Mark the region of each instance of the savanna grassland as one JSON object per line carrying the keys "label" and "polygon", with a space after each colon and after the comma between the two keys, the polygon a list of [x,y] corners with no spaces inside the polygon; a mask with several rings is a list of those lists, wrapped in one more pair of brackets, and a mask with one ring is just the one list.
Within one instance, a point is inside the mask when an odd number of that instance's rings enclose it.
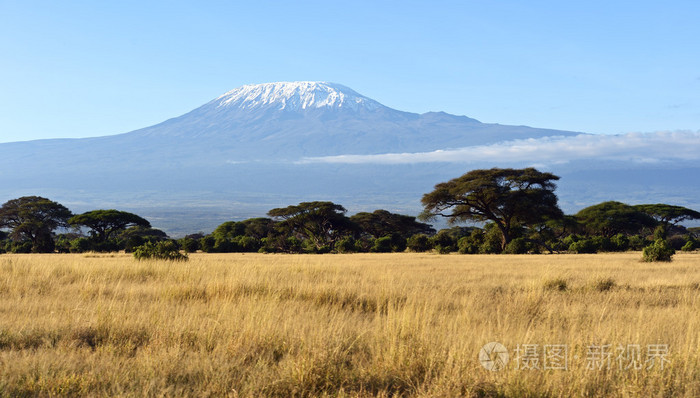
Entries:
{"label": "savanna grassland", "polygon": [[[313,255],[191,254],[189,262],[135,261],[129,254],[0,255],[0,396],[247,396],[264,397],[313,396],[419,396],[423,397],[618,396],[700,396],[700,253],[678,253],[672,263],[642,263],[639,251],[617,254],[575,255],[477,255],[393,254]],[[484,370],[478,359],[479,349],[488,342],[500,342],[508,348],[511,359],[501,371]],[[545,344],[567,347],[566,369],[543,369]],[[527,371],[515,348],[537,343],[538,369]],[[626,370],[616,347],[640,346],[639,365]],[[592,346],[610,345],[610,363],[593,362]],[[647,362],[649,346],[669,348],[653,362]]]}

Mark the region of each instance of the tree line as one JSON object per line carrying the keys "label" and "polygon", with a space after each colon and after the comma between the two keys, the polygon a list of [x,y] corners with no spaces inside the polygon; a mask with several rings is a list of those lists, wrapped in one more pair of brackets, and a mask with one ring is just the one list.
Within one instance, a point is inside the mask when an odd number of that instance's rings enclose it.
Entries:
{"label": "tree line", "polygon": [[[466,254],[566,252],[585,253],[612,251],[640,250],[659,240],[672,249],[693,250],[699,247],[700,229],[680,226],[683,221],[700,219],[700,212],[683,207],[665,204],[630,205],[614,201],[603,202],[586,208],[573,215],[565,215],[559,207],[555,189],[558,176],[531,168],[519,169],[474,169],[459,177],[436,185],[435,189],[422,197],[423,213],[417,217],[399,214],[380,209],[373,212],[362,212],[349,216],[342,205],[327,201],[306,202],[270,210],[265,217],[222,223],[210,234],[196,233],[177,240],[171,239],[162,231],[153,228],[147,220],[135,214],[112,209],[90,211],[75,215],[65,206],[44,197],[28,196],[10,200],[0,207],[0,252],[27,253],[110,251],[142,252],[156,246],[173,253],[180,252],[350,253],[355,252],[424,252],[433,250],[442,253],[457,252]],[[451,225],[468,222],[478,226],[453,226],[437,231],[427,222],[443,216]]]}

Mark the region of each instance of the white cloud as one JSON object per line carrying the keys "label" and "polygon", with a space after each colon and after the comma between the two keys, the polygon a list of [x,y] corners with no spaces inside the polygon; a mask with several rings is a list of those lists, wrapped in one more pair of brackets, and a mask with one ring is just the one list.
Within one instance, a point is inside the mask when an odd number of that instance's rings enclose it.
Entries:
{"label": "white cloud", "polygon": [[595,159],[600,160],[621,160],[645,163],[651,163],[669,160],[700,160],[700,131],[696,132],[676,132],[632,133],[620,135],[588,135],[584,134],[571,137],[550,137],[510,141],[489,145],[473,146],[455,149],[413,153],[392,153],[372,155],[345,155],[305,158],[297,163],[335,163],[358,164],[368,163],[391,164],[404,164],[437,162],[466,163],[502,161],[548,164],[564,163],[575,160]]}

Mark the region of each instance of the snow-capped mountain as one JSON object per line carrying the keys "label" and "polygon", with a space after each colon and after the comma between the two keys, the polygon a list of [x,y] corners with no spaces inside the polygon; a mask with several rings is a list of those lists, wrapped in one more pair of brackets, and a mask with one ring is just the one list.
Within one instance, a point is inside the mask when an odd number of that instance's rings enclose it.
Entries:
{"label": "snow-capped mountain", "polygon": [[[575,134],[570,132],[481,123],[475,119],[438,112],[418,114],[395,110],[339,84],[316,82],[280,82],[245,86],[232,90],[186,114],[154,126],[109,138],[118,141],[146,141],[155,144],[157,151],[167,150],[172,156],[186,141],[188,150],[199,147],[206,148],[208,163],[218,158],[218,162],[266,161],[273,159],[295,160],[302,157],[347,154],[374,154],[398,151],[434,150],[498,142],[513,139]],[[182,159],[188,163],[197,158],[189,152]]]}
{"label": "snow-capped mountain", "polygon": [[246,110],[265,108],[292,111],[298,111],[311,108],[349,109],[355,111],[362,109],[372,111],[384,106],[379,103],[361,95],[349,88],[335,83],[301,81],[303,82],[281,82],[241,86],[224,94],[211,102],[218,108],[236,108]]}
{"label": "snow-capped mountain", "polygon": [[[437,183],[480,167],[508,167],[538,164],[537,145],[562,145],[555,137],[573,137],[579,134],[573,132],[482,123],[475,119],[438,112],[418,114],[395,110],[339,84],[316,82],[282,82],[242,86],[226,93],[190,112],[153,126],[118,135],[81,139],[58,139],[0,144],[0,203],[24,195],[41,195],[57,200],[77,212],[101,208],[116,208],[135,212],[147,218],[156,226],[175,234],[210,230],[224,221],[264,215],[268,209],[310,200],[333,200],[355,211],[370,211],[380,208],[416,215],[420,209],[420,197]],[[561,186],[568,185],[568,197],[561,195],[563,205],[591,204],[598,201],[650,196],[644,185],[630,185],[635,178],[648,178],[652,174],[645,172],[636,177],[622,176],[611,184],[609,171],[601,166],[602,162],[585,160],[567,170],[582,177],[562,178]],[[449,162],[408,163],[403,164],[343,163],[344,156],[424,153],[430,158],[441,151],[449,152],[453,160]],[[526,142],[533,156],[517,157],[508,155],[519,151],[517,142]],[[674,180],[673,173],[659,172],[657,180],[666,183]],[[459,157],[477,153],[479,161]],[[517,143],[506,148],[493,146],[505,142]],[[473,148],[464,152],[444,151],[465,147]],[[334,162],[309,162],[308,159],[330,159]],[[660,201],[665,188],[652,201]],[[684,206],[693,204],[670,201]]]}

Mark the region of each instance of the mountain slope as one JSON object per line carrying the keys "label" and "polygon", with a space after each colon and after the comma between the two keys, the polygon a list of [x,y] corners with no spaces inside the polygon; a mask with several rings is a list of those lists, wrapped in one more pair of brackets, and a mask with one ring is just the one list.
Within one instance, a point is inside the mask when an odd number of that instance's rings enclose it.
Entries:
{"label": "mountain slope", "polygon": [[[0,201],[31,194],[47,196],[63,203],[76,212],[99,208],[118,208],[135,212],[149,219],[155,225],[175,234],[212,229],[223,221],[263,215],[268,209],[308,200],[332,200],[345,205],[352,211],[369,211],[380,208],[414,214],[420,210],[420,197],[437,183],[480,167],[511,167],[538,164],[537,149],[524,159],[510,157],[524,141],[531,145],[551,145],[553,137],[575,137],[580,133],[527,127],[482,123],[475,119],[438,112],[415,114],[389,108],[342,85],[316,82],[283,82],[245,86],[232,90],[188,113],[153,126],[118,135],[81,139],[59,139],[0,144]],[[589,159],[563,170],[575,177],[565,181],[570,193],[560,193],[563,205],[578,205],[601,195],[613,200],[631,192],[644,199],[638,188],[627,189],[624,182],[611,182],[608,171],[612,166],[589,173],[576,173],[596,163],[594,150]],[[304,159],[351,155],[422,153],[473,146],[480,154],[478,162],[459,156],[456,161],[413,164],[351,164],[305,163]],[[678,167],[665,165],[665,171],[657,175],[661,182],[670,180],[668,173],[677,173]],[[492,146],[505,141],[514,143],[491,156]],[[606,191],[594,192],[597,186]],[[557,166],[548,168],[557,173]]]}
{"label": "mountain slope", "polygon": [[478,145],[515,139],[574,134],[570,132],[480,123],[473,119],[441,113],[413,114],[388,108],[343,86],[329,83],[297,82],[245,86],[229,92],[186,114],[156,125],[124,134],[96,138],[65,140],[46,140],[18,143],[0,144],[4,157],[3,164],[9,166],[25,163],[25,171],[43,173],[47,167],[65,167],[76,171],[120,167],[169,167],[173,163],[185,166],[213,166],[241,162],[262,162],[293,161],[303,157],[348,154],[376,154],[388,152],[410,152]]}

